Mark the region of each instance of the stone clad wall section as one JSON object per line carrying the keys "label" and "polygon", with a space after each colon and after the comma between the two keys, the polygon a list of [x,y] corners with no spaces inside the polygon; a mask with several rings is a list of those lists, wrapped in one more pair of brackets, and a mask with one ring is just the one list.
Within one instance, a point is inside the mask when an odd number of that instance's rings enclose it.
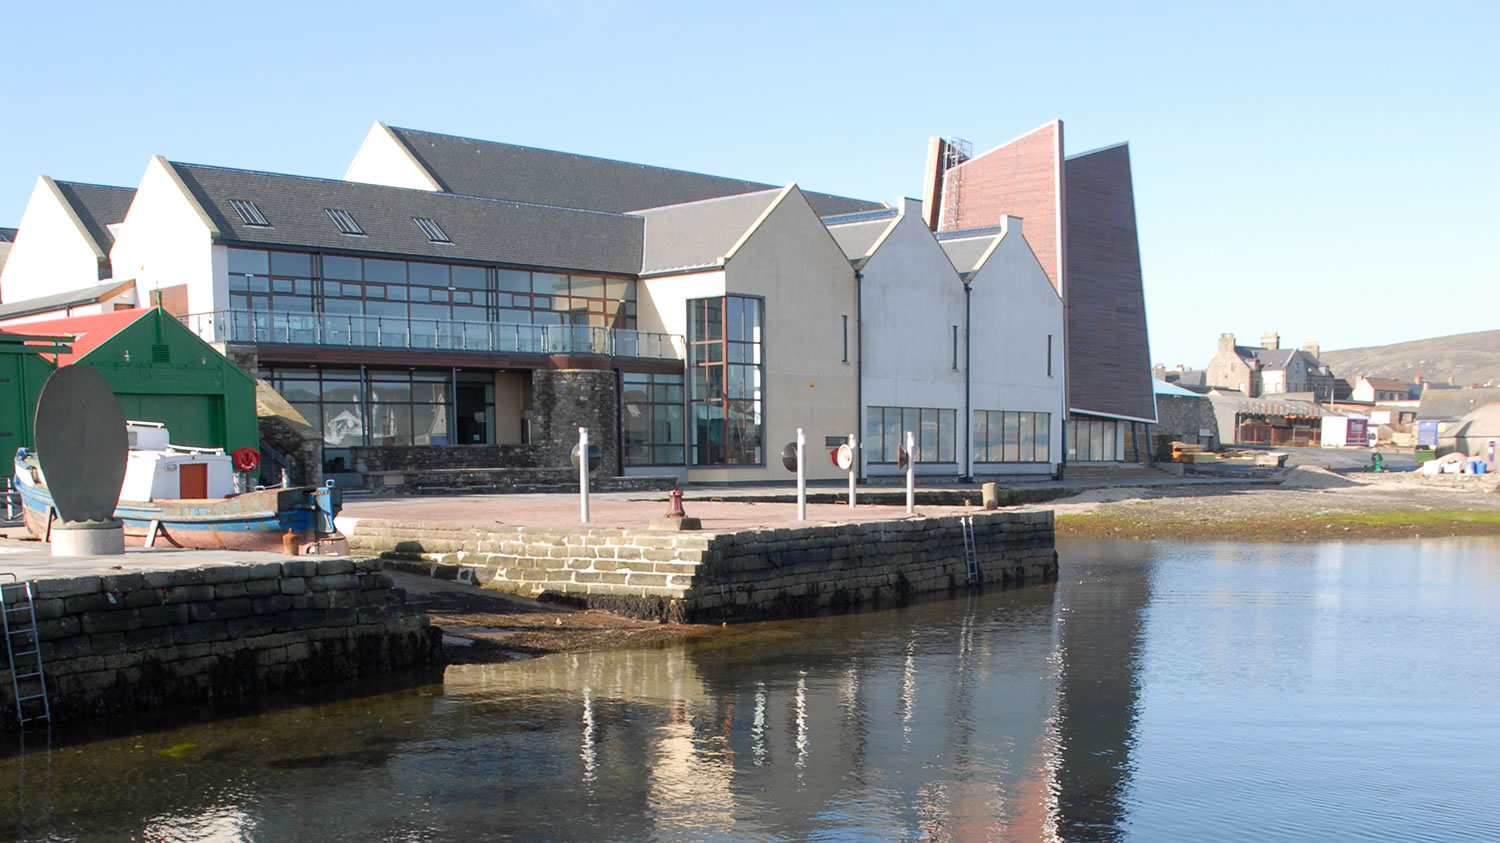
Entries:
{"label": "stone clad wall section", "polygon": [[[683,623],[797,616],[967,585],[967,562],[960,518],[954,517],[709,534],[614,530],[547,531],[522,528],[500,531],[472,527],[361,520],[350,542],[363,552],[378,552],[436,575],[472,581],[493,589],[533,596],[553,596],[569,602],[637,617]],[[1009,587],[1054,580],[1058,567],[1051,511],[1028,513],[980,513],[972,516],[981,583]]]}
{"label": "stone clad wall section", "polygon": [[[904,600],[915,594],[967,587],[968,566],[960,517],[955,517],[745,532],[718,537],[689,597],[696,620],[742,620],[802,616],[823,610]],[[988,513],[972,516],[980,583],[1005,588],[1050,581],[1056,578],[1057,562],[1052,512]]]}
{"label": "stone clad wall section", "polygon": [[[244,697],[265,690],[387,672],[439,661],[439,630],[429,626],[427,615],[407,604],[378,559],[324,558],[221,565],[199,568],[34,581],[35,611],[52,714],[55,722],[141,710],[169,704]],[[10,729],[17,724],[8,668],[0,671],[0,720]]]}

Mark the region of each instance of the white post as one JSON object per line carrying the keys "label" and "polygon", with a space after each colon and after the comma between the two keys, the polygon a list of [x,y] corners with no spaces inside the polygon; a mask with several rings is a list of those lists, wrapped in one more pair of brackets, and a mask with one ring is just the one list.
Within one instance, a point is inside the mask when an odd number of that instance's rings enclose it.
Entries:
{"label": "white post", "polygon": [[589,505],[589,449],[588,432],[586,427],[579,427],[579,470],[581,523],[587,524],[590,520]]}
{"label": "white post", "polygon": [[849,485],[848,506],[853,509],[856,505],[856,479],[858,471],[859,461],[856,436],[852,433],[848,437],[848,446],[850,450],[851,463],[849,469]]}
{"label": "white post", "polygon": [[797,462],[797,521],[806,521],[806,512],[805,437],[804,431],[800,426],[797,430],[796,442]]}
{"label": "white post", "polygon": [[907,458],[907,483],[906,506],[907,514],[914,514],[915,504],[915,440],[913,431],[905,431]]}

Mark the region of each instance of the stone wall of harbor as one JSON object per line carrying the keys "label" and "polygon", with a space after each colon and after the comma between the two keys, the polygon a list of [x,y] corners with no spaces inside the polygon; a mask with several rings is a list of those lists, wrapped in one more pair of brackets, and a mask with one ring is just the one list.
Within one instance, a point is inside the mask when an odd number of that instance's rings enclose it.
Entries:
{"label": "stone wall of harbor", "polygon": [[[219,564],[186,569],[34,580],[33,585],[37,631],[54,722],[142,710],[170,704],[245,697],[271,689],[391,672],[441,659],[440,631],[430,626],[426,614],[405,603],[404,592],[395,588],[382,560],[339,558]],[[0,722],[13,729],[17,721],[8,666],[0,663]]]}
{"label": "stone wall of harbor", "polygon": [[[968,586],[968,563],[960,517],[949,517],[718,533],[605,530],[562,531],[525,528],[508,529],[360,519],[350,543],[362,553],[383,553],[392,563],[438,576],[468,580],[490,588],[603,609],[635,617],[678,622],[708,622],[803,616],[825,610],[904,600],[916,594]],[[1052,513],[977,513],[972,518],[979,585],[1011,587],[1054,580],[1057,569]]]}

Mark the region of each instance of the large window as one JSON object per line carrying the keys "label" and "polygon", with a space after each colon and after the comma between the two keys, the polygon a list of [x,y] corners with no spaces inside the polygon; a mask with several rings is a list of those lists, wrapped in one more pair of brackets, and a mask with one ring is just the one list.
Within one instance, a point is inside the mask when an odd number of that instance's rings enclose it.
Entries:
{"label": "large window", "polygon": [[905,431],[911,431],[916,435],[917,462],[955,463],[956,425],[956,411],[952,409],[931,408],[871,407],[867,411],[864,447],[870,463],[896,463],[899,449],[904,446]]}
{"label": "large window", "polygon": [[571,325],[633,329],[636,324],[635,281],[592,275],[573,275],[448,263],[232,248],[228,250],[230,305],[233,310],[315,312],[412,320],[415,333],[431,332],[431,322],[498,322],[510,324]]}
{"label": "large window", "polygon": [[1111,420],[1078,419],[1067,421],[1067,452],[1069,461],[1118,461],[1120,457],[1117,451],[1117,438],[1118,422]]}
{"label": "large window", "polygon": [[494,397],[493,374],[481,372],[460,372],[455,383],[453,370],[365,370],[310,367],[280,366],[261,370],[261,375],[314,427],[322,431],[325,449],[325,471],[351,470],[348,447],[361,446],[420,446],[454,444],[454,413],[456,408],[458,441],[468,445],[494,442]]}
{"label": "large window", "polygon": [[684,464],[685,440],[684,380],[682,375],[624,373],[623,380],[622,430],[624,441],[624,464],[629,465],[647,465],[680,466]]}
{"label": "large window", "polygon": [[975,461],[986,463],[1044,463],[1050,461],[1050,413],[1018,411],[974,411],[973,416],[973,444]]}
{"label": "large window", "polygon": [[689,351],[691,430],[691,465],[764,465],[764,428],[763,300],[757,298],[726,296],[689,301],[688,337]]}

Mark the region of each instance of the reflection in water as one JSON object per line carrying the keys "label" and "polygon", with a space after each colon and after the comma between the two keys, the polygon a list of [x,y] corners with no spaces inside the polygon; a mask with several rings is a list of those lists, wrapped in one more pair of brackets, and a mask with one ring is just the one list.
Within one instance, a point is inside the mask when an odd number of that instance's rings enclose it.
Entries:
{"label": "reflection in water", "polygon": [[1500,541],[1452,545],[1239,546],[1156,543],[1067,543],[1059,585],[922,603],[905,609],[744,629],[733,646],[567,655],[499,665],[449,667],[444,684],[0,758],[0,780],[16,798],[0,800],[0,838],[342,840],[808,839],[1059,840],[1333,838],[1496,839],[1500,826],[1487,809],[1500,745],[1499,679],[1487,665],[1500,648],[1500,630],[1488,617],[1500,593]]}

